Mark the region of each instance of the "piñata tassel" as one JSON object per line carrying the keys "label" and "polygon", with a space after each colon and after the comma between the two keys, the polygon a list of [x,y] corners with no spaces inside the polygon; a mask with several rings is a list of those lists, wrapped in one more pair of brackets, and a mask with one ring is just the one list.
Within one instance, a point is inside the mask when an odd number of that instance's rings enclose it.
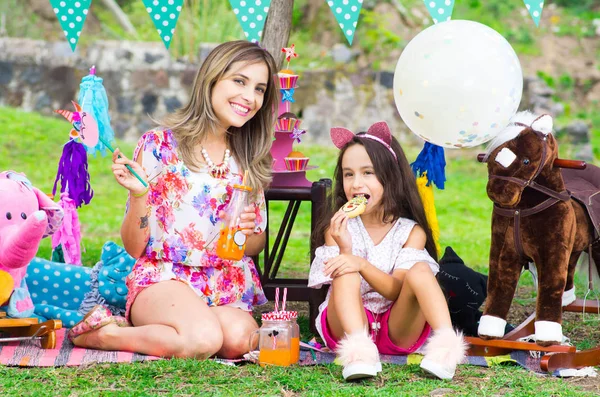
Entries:
{"label": "pi\u00f1ata tassel", "polygon": [[427,172],[428,183],[426,184],[434,183],[438,189],[443,190],[446,179],[445,174],[445,166],[446,164],[444,156],[444,151],[442,147],[426,142],[422,150],[417,157],[417,159],[411,165],[416,177],[418,177]]}
{"label": "pi\u00f1ata tassel", "polygon": [[426,172],[416,179],[418,189],[424,208],[427,221],[431,230],[438,254],[442,253],[441,252],[439,241],[440,232],[439,227],[434,200],[433,186],[428,183],[427,173]]}
{"label": "pi\u00f1ata tassel", "polygon": [[114,132],[110,124],[110,117],[108,111],[108,100],[106,92],[103,85],[103,79],[96,75],[95,65],[90,70],[90,74],[84,77],[80,85],[80,92],[78,98],[78,103],[82,106],[83,110],[92,114],[97,123],[100,138],[97,144],[93,147],[86,147],[90,154],[95,155],[96,150],[100,152],[103,157],[106,153],[106,147],[105,143],[112,144],[114,141]]}
{"label": "pi\u00f1ata tassel", "polygon": [[64,215],[62,225],[52,236],[52,248],[54,249],[61,245],[65,264],[82,265],[81,260],[81,236],[79,220],[74,200],[69,197],[69,193],[63,192],[60,200],[58,204],[64,209]]}
{"label": "pi\u00f1ata tassel", "polygon": [[69,196],[74,200],[77,208],[85,204],[89,204],[93,196],[93,191],[90,184],[90,177],[88,171],[87,154],[83,144],[77,142],[71,139],[64,145],[62,155],[59,161],[57,174],[53,188],[53,195],[56,195],[57,185],[60,179],[61,188],[60,193],[68,192]]}

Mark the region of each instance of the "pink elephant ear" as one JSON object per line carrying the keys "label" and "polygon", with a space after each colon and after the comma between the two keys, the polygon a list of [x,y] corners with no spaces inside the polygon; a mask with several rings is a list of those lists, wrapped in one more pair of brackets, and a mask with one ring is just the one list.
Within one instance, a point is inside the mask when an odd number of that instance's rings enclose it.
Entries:
{"label": "pink elephant ear", "polygon": [[37,188],[33,187],[33,191],[35,194],[38,201],[39,209],[44,211],[46,213],[48,222],[46,229],[42,238],[49,236],[55,233],[57,229],[61,226],[64,214],[63,208],[57,203],[53,201],[44,193]]}
{"label": "pink elephant ear", "polygon": [[372,135],[378,138],[383,140],[386,144],[391,145],[392,140],[392,136],[390,130],[388,126],[384,121],[380,121],[375,123],[368,129],[367,134]]}
{"label": "pink elephant ear", "polygon": [[354,138],[354,134],[349,130],[345,128],[341,127],[334,127],[330,129],[330,134],[332,141],[337,148],[341,149],[349,142]]}

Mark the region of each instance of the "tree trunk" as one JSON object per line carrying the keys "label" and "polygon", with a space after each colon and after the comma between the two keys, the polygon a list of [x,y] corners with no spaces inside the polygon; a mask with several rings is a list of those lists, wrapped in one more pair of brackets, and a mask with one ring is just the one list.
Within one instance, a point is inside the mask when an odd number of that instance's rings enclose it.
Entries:
{"label": "tree trunk", "polygon": [[311,24],[315,19],[318,12],[325,2],[322,0],[308,0],[308,1],[304,8],[304,12],[303,23],[307,24]]}
{"label": "tree trunk", "polygon": [[135,28],[130,21],[127,15],[120,7],[115,0],[102,0],[103,4],[107,7],[114,16],[119,23],[127,32],[132,34],[137,37],[138,36],[137,32]]}
{"label": "tree trunk", "polygon": [[288,45],[292,21],[293,0],[272,0],[266,21],[262,36],[261,45],[269,51],[273,56],[279,69],[284,59],[284,53],[280,50]]}

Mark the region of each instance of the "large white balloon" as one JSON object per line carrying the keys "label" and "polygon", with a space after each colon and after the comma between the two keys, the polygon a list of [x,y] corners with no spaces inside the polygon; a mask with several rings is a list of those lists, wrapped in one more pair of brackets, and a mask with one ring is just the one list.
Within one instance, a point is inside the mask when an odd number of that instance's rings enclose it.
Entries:
{"label": "large white balloon", "polygon": [[396,106],[403,120],[412,131],[425,140],[437,145],[451,148],[476,146],[489,141],[508,124],[509,120],[516,112],[521,99],[523,84],[522,70],[518,58],[510,44],[498,33],[487,26],[476,22],[463,20],[453,20],[433,25],[420,33],[410,41],[400,56],[395,71],[393,88]]}

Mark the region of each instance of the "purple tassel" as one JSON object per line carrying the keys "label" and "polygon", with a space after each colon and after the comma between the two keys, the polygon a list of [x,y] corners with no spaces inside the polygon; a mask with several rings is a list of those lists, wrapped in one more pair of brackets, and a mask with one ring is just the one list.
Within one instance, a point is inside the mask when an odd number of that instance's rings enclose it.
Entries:
{"label": "purple tassel", "polygon": [[58,170],[53,189],[53,195],[56,195],[57,184],[60,178],[61,188],[60,193],[67,191],[71,199],[74,200],[77,208],[81,207],[84,204],[89,204],[93,196],[93,191],[90,184],[90,177],[88,171],[87,154],[84,145],[71,139],[63,148],[63,152],[59,163]]}

